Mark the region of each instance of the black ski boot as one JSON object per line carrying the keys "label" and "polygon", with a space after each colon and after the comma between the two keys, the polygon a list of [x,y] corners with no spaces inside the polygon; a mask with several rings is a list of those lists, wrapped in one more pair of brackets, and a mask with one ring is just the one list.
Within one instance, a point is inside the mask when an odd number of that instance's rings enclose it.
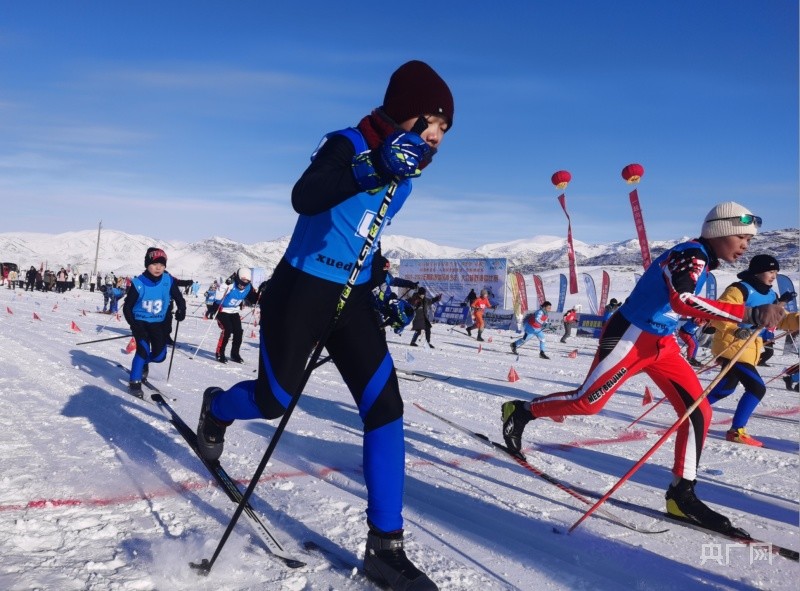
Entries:
{"label": "black ski boot", "polygon": [[215,357],[217,361],[224,364],[227,363],[227,359],[224,353],[219,353],[221,354],[217,354]]}
{"label": "black ski boot", "polygon": [[511,350],[513,354],[518,354],[517,352],[517,348],[516,341],[515,341],[510,344]]}
{"label": "black ski boot", "polygon": [[224,444],[224,437],[227,427],[233,422],[227,422],[217,419],[211,414],[210,407],[213,400],[217,393],[223,390],[217,387],[210,387],[204,391],[197,431],[197,437],[198,451],[203,458],[213,461],[218,460],[222,453]]}
{"label": "black ski boot", "polygon": [[476,341],[484,341],[483,337],[482,339],[482,334],[483,330],[481,329],[479,329],[477,333]]}
{"label": "black ski boot", "polygon": [[524,402],[520,400],[508,401],[502,405],[503,435],[506,446],[513,452],[522,456],[521,449],[521,437],[528,422],[533,419],[531,412],[525,409]]}
{"label": "black ski boot", "polygon": [[235,362],[233,363],[243,364],[244,362],[243,358],[238,354],[231,353],[230,361]]}
{"label": "black ski boot", "polygon": [[130,394],[139,398],[143,398],[142,381],[129,381],[129,392]]}
{"label": "black ski boot", "polygon": [[469,337],[470,336],[471,338],[472,334],[472,330],[473,328],[472,326],[468,326],[467,328],[466,326],[466,331]]}
{"label": "black ski boot", "polygon": [[791,375],[787,375],[782,378],[785,384],[787,390],[793,390],[797,391],[797,386],[793,383],[793,379]]}
{"label": "black ski boot", "polygon": [[696,480],[691,481],[683,478],[677,484],[669,486],[665,496],[666,500],[667,513],[671,516],[688,521],[717,532],[730,533],[737,530],[732,525],[729,519],[723,515],[712,510],[697,497],[694,490]]}
{"label": "black ski boot", "polygon": [[438,591],[438,587],[408,559],[404,551],[403,530],[387,533],[381,532],[371,527],[368,535],[363,566],[365,575],[377,583],[395,591]]}
{"label": "black ski boot", "polygon": [[548,360],[551,358],[545,354],[547,353],[543,352],[545,351],[540,351],[540,355],[539,353],[540,358]]}

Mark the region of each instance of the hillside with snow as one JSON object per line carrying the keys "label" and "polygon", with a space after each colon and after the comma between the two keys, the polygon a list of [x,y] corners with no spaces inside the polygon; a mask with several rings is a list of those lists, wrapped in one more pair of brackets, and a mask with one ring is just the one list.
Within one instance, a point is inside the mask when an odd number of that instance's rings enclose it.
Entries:
{"label": "hillside with snow", "polygon": [[[144,254],[149,246],[158,246],[166,250],[169,258],[168,270],[178,278],[190,278],[205,283],[216,277],[227,276],[241,266],[265,268],[268,275],[279,261],[288,243],[288,237],[247,245],[224,238],[216,237],[193,243],[186,243],[104,229],[100,234],[99,247],[97,229],[57,234],[17,233],[0,233],[0,261],[17,263],[23,269],[44,266],[56,271],[63,266],[69,266],[81,273],[92,273],[97,251],[97,268],[102,274],[112,271],[119,275],[135,275],[142,271]],[[470,250],[441,246],[423,239],[386,234],[382,239],[382,251],[395,265],[405,258],[507,258],[509,271],[538,272],[567,267],[567,240],[553,236],[539,236],[502,243],[489,244]],[[641,267],[641,253],[637,239],[619,242],[593,245],[575,241],[574,246],[579,271],[584,267],[618,267],[637,272]],[[768,252],[777,257],[786,271],[796,271],[800,263],[800,231],[795,228],[761,233],[751,242],[750,253]],[[649,244],[653,258],[685,237],[668,242],[653,241]],[[746,261],[733,268],[746,267]]]}

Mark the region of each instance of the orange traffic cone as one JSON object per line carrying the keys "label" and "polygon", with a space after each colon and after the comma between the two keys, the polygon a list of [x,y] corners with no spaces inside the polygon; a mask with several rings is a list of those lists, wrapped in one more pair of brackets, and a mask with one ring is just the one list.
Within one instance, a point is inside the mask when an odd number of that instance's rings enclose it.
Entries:
{"label": "orange traffic cone", "polygon": [[58,304],[56,303],[53,308],[52,310],[54,311],[57,310],[58,306]]}
{"label": "orange traffic cone", "polygon": [[478,346],[478,351],[476,352],[481,353],[482,349],[482,345],[480,343]]}
{"label": "orange traffic cone", "polygon": [[652,393],[646,385],[643,397],[642,404],[644,406],[651,404],[653,401]]}
{"label": "orange traffic cone", "polygon": [[73,321],[71,323],[71,328],[72,330],[77,332],[81,332],[81,330],[77,324]]}
{"label": "orange traffic cone", "polygon": [[520,379],[518,374],[516,371],[512,365],[508,373],[508,381],[513,383],[514,382],[518,381]]}
{"label": "orange traffic cone", "polygon": [[41,320],[41,319],[34,311],[33,313],[33,319],[36,320]]}
{"label": "orange traffic cone", "polygon": [[570,358],[577,358],[578,354],[578,350],[576,348],[567,355]]}
{"label": "orange traffic cone", "polygon": [[7,313],[13,315],[13,312],[10,307],[7,307]]}
{"label": "orange traffic cone", "polygon": [[129,354],[135,351],[137,346],[136,343],[135,338],[132,337],[126,347],[125,351],[128,355]]}

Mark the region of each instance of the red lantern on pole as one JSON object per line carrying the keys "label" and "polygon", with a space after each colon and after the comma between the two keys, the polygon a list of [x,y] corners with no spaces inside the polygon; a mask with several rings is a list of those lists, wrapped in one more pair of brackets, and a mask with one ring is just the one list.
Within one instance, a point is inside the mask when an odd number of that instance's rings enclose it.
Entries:
{"label": "red lantern on pole", "polygon": [[564,169],[553,174],[551,178],[552,183],[560,190],[565,189],[572,178],[570,173]]}
{"label": "red lantern on pole", "polygon": [[637,163],[633,163],[624,167],[621,174],[623,179],[629,184],[637,184],[641,179],[644,173],[644,169],[643,166]]}

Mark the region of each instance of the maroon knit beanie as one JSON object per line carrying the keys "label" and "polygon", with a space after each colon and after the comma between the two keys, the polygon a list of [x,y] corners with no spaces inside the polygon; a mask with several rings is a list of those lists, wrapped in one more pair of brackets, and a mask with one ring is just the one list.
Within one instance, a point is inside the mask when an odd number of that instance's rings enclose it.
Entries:
{"label": "maroon knit beanie", "polygon": [[414,60],[401,65],[391,76],[384,99],[382,109],[395,123],[399,124],[409,119],[426,114],[438,115],[444,118],[448,124],[448,129],[452,127],[454,112],[454,102],[450,89],[442,78],[428,65],[422,61]]}
{"label": "maroon knit beanie", "polygon": [[150,247],[147,251],[145,257],[145,266],[155,263],[161,263],[166,266],[167,264],[167,256],[165,252],[161,249],[156,247]]}

